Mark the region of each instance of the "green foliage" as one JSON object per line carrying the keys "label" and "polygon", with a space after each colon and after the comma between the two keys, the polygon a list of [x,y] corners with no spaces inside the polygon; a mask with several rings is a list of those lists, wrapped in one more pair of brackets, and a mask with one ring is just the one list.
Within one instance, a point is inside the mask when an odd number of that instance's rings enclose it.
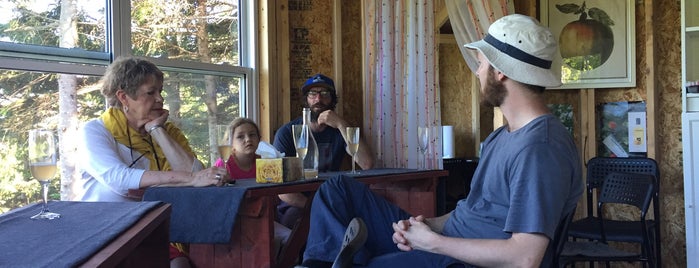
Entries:
{"label": "green foliage", "polygon": [[[0,213],[16,207],[41,200],[39,183],[33,180],[24,164],[26,157],[26,142],[28,130],[37,126],[56,130],[59,118],[58,87],[59,74],[9,70],[0,70]],[[237,5],[225,0],[212,0],[206,1],[209,14],[205,23],[209,54],[203,55],[199,50],[197,15],[195,11],[198,1],[169,1],[166,5],[160,0],[132,0],[132,36],[133,54],[184,60],[223,63],[239,65]],[[216,123],[225,124],[240,116],[240,78],[201,75],[166,71],[164,96],[169,107],[172,121],[178,124],[187,137],[198,158],[208,165],[210,151],[208,128],[210,117],[216,117]],[[59,0],[46,1],[49,8],[42,12],[36,12],[21,5],[23,1],[11,1],[17,7],[15,16],[5,24],[0,24],[0,39],[18,43],[55,47],[59,46],[58,28],[61,14]],[[104,109],[105,101],[96,86],[99,77],[77,76],[77,93],[76,100],[79,120],[83,122],[99,116]],[[76,15],[78,38],[76,48],[91,51],[106,51],[106,31],[104,18],[94,18],[79,9]],[[202,96],[207,96],[206,79],[215,81],[216,113],[211,113]],[[50,199],[60,199],[60,179],[51,181]]]}
{"label": "green foliage", "polygon": [[[40,188],[38,181],[31,179],[31,175],[25,167],[26,151],[26,142],[8,142],[17,139],[10,137],[13,134],[6,131],[0,131],[0,151],[4,152],[0,156],[0,213],[6,212],[13,208],[19,207],[27,204],[41,201]],[[51,181],[50,192],[54,194],[49,199],[59,199],[60,195],[57,190],[60,184],[60,180],[55,179]],[[26,141],[26,136],[21,140]]]}
{"label": "green foliage", "polygon": [[554,115],[560,119],[563,124],[572,136],[574,135],[574,125],[573,110],[572,105],[568,104],[547,104],[548,107]]}
{"label": "green foliage", "polygon": [[581,71],[590,71],[603,64],[602,55],[598,53],[598,54],[585,55],[579,56],[568,57],[562,59],[563,63],[573,69]]}

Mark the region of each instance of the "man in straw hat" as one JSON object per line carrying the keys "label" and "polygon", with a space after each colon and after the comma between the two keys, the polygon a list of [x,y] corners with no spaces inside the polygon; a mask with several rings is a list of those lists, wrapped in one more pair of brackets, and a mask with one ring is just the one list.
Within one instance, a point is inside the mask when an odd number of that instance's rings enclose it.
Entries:
{"label": "man in straw hat", "polygon": [[477,74],[481,84],[480,90],[484,105],[501,108],[508,124],[497,129],[486,138],[468,197],[460,201],[452,212],[437,218],[426,218],[422,215],[412,216],[383,199],[372,194],[366,186],[351,179],[341,177],[325,181],[316,194],[312,206],[310,231],[303,264],[312,267],[328,266],[335,262],[336,267],[346,267],[355,264],[372,267],[463,267],[472,265],[486,267],[526,267],[549,266],[552,261],[552,250],[550,246],[556,227],[565,214],[573,210],[582,193],[581,164],[576,147],[565,127],[547,108],[543,94],[545,88],[561,85],[551,69],[551,61],[557,50],[555,38],[547,28],[543,27],[533,18],[516,14],[506,16],[494,22],[483,40],[468,44],[468,48],[477,50],[480,64]]}

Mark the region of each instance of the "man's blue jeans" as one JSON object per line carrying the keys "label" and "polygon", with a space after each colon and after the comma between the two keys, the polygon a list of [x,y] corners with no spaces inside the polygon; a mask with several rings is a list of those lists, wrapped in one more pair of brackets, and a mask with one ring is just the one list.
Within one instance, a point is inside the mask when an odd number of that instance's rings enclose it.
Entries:
{"label": "man's blue jeans", "polygon": [[368,238],[363,248],[355,256],[354,263],[368,267],[397,267],[402,264],[406,267],[444,267],[461,263],[450,257],[417,250],[406,252],[400,251],[392,241],[393,230],[391,223],[411,217],[408,213],[383,198],[372,193],[366,185],[357,181],[353,177],[339,176],[328,180],[322,184],[315,195],[311,208],[311,220],[306,249],[304,253],[304,261],[309,259],[332,262],[339,252],[346,228],[352,218],[359,217],[363,219],[368,229]]}

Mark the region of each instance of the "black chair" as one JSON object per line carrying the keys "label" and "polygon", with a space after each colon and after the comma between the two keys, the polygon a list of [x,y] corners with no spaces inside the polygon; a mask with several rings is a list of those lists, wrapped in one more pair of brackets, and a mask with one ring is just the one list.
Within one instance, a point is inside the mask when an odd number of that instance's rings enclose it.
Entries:
{"label": "black chair", "polygon": [[[608,267],[610,262],[619,261],[634,262],[642,262],[645,266],[656,267],[653,248],[650,236],[651,229],[647,227],[648,223],[646,217],[650,204],[654,197],[654,191],[655,179],[653,175],[645,174],[623,173],[613,172],[606,176],[600,193],[598,205],[598,213],[603,220],[595,222],[600,231],[600,239],[596,241],[565,241],[562,250],[559,255],[558,260],[560,267],[577,262],[606,262]],[[604,212],[605,207],[614,204],[623,204],[638,208],[640,217],[632,224],[628,224],[629,228],[637,228],[633,230],[641,235],[643,240],[639,242],[640,250],[632,252],[627,250],[628,246],[623,249],[618,248],[608,244],[608,234],[610,234],[607,217]]]}
{"label": "black chair", "polygon": [[[654,179],[654,191],[652,196],[653,212],[653,220],[647,220],[647,226],[649,235],[651,236],[653,257],[654,263],[660,266],[661,262],[660,221],[659,184],[659,169],[656,161],[650,158],[622,158],[596,157],[589,160],[587,164],[587,192],[586,196],[587,206],[587,214],[585,218],[574,221],[569,225],[568,235],[575,239],[601,240],[601,231],[598,224],[599,218],[599,210],[596,215],[593,210],[596,193],[602,185],[606,176],[613,172],[634,173],[652,175]],[[606,220],[605,224],[607,241],[615,241],[637,243],[642,243],[644,240],[644,232],[640,232],[638,227],[642,224],[638,221],[628,221]]]}
{"label": "black chair", "polygon": [[570,212],[566,213],[557,226],[553,239],[549,245],[547,249],[546,256],[552,255],[551,260],[552,262],[548,265],[542,263],[541,267],[559,267],[559,257],[563,250],[565,244],[567,240],[567,235],[568,229],[576,210],[574,207]]}

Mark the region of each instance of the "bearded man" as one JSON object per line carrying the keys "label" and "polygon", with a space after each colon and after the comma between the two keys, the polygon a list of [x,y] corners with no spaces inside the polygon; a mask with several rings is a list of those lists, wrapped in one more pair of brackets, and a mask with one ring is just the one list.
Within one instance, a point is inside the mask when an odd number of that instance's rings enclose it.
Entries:
{"label": "bearded man", "polygon": [[[345,157],[352,157],[347,149],[346,134],[346,127],[353,126],[334,111],[338,100],[333,80],[322,74],[317,74],[307,79],[301,89],[303,106],[311,109],[311,131],[318,146],[318,172],[333,171],[339,171]],[[278,208],[278,220],[284,225],[291,228],[298,218],[299,209],[305,206],[307,199],[305,195],[298,193],[291,193],[278,196],[283,202]],[[273,144],[277,150],[288,156],[295,156],[296,152],[292,134],[292,124],[302,124],[303,117],[299,117],[284,125],[276,132]],[[372,168],[374,163],[374,155],[364,139],[360,137],[360,143],[355,162],[364,170]]]}

